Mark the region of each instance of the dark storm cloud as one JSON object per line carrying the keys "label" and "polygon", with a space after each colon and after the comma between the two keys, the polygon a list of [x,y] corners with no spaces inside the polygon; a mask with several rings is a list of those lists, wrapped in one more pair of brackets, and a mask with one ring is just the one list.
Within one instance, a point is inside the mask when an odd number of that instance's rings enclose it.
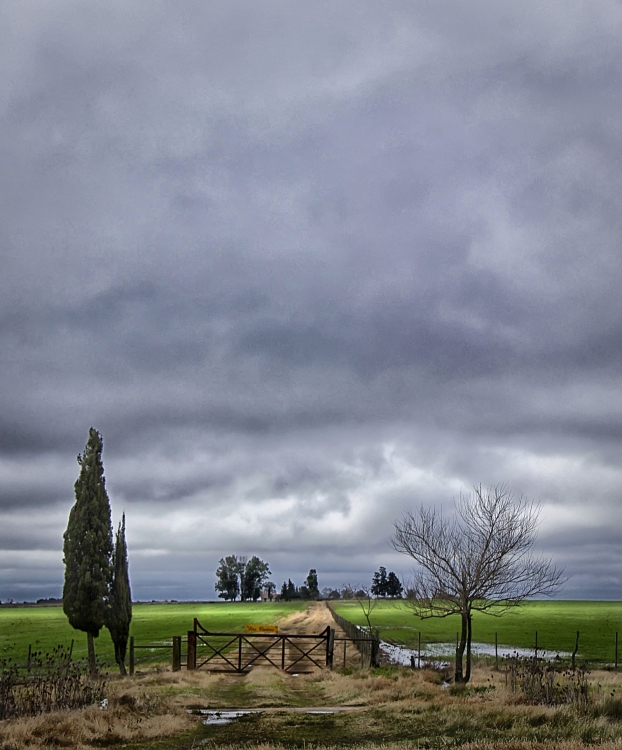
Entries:
{"label": "dark storm cloud", "polygon": [[[45,550],[61,575],[60,549],[81,450],[90,424],[104,432],[106,469],[115,518],[126,508],[139,591],[174,590],[190,549],[212,566],[221,554],[262,552],[282,577],[324,560],[330,585],[366,578],[382,560],[398,561],[387,545],[394,517],[418,501],[445,503],[475,483],[509,482],[515,491],[543,501],[542,548],[561,556],[568,547],[578,596],[599,573],[586,526],[586,496],[600,510],[591,534],[603,540],[622,526],[617,509],[622,412],[619,396],[622,332],[619,194],[622,189],[619,101],[622,12],[615,2],[502,5],[485,0],[465,6],[449,3],[262,5],[237,1],[219,7],[185,0],[172,11],[166,3],[37,4],[38,13],[5,3],[0,31],[0,249],[0,344],[3,386],[0,416],[0,506],[8,524],[0,550]],[[17,511],[39,507],[46,520],[31,530]],[[16,560],[0,564],[0,572],[21,570]],[[622,563],[612,550],[609,569]]]}

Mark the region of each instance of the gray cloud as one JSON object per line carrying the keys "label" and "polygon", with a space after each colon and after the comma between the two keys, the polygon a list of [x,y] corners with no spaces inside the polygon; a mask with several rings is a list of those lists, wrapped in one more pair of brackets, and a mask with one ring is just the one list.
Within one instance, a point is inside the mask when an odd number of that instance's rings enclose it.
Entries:
{"label": "gray cloud", "polygon": [[446,504],[473,484],[503,482],[544,504],[540,548],[567,564],[572,596],[617,596],[620,561],[613,540],[619,529],[621,407],[618,392],[622,334],[619,105],[621,9],[615,2],[502,5],[484,0],[462,7],[450,2],[296,6],[234,2],[220,7],[184,0],[172,11],[165,2],[110,3],[99,7],[37,3],[37,12],[7,3],[0,8],[0,207],[0,362],[4,387],[0,396],[0,579],[8,597],[27,590],[53,595],[62,582],[61,542],[81,450],[90,424],[104,433],[106,469],[115,518],[127,510],[134,590],[140,598],[211,596],[212,582],[186,582],[195,560],[212,570],[221,554],[263,554],[279,579],[317,567],[327,584],[366,580],[386,560],[405,575],[410,565],[387,546],[394,518],[420,501]]}

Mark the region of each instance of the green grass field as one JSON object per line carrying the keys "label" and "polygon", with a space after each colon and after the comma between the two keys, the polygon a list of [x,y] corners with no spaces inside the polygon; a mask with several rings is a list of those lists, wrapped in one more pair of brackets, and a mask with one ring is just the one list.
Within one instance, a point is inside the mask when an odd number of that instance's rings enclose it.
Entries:
{"label": "green grass field", "polygon": [[[208,603],[134,604],[131,633],[135,638],[137,646],[169,640],[174,635],[185,636],[188,630],[193,628],[193,620],[196,616],[201,624],[210,631],[242,631],[245,624],[272,624],[295,611],[305,609],[307,604],[302,602],[242,603],[213,602]],[[70,626],[61,606],[34,606],[30,607],[0,607],[0,656],[20,662],[25,660],[30,644],[33,650],[48,651],[58,645],[68,646],[74,638],[73,654],[77,659],[86,658],[86,635]],[[104,627],[95,643],[97,658],[109,664],[113,662],[113,646],[108,632]],[[169,652],[162,651],[151,654],[154,658],[170,659]],[[148,655],[144,651],[136,650],[137,663]]]}
{"label": "green grass field", "polygon": [[[536,629],[540,647],[552,651],[572,651],[576,630],[580,631],[579,655],[587,659],[613,662],[616,630],[620,631],[620,659],[622,663],[622,602],[548,601],[528,603],[515,611],[497,618],[478,613],[473,618],[473,641],[492,644],[497,631],[501,654],[503,646],[532,648]],[[204,603],[134,604],[131,631],[137,645],[162,642],[176,635],[184,635],[193,625],[193,618],[197,617],[203,626],[212,631],[241,631],[246,623],[272,624],[291,613],[307,607],[304,602],[240,603]],[[0,607],[0,655],[23,662],[30,644],[34,650],[47,651],[60,644],[68,646],[73,638],[75,658],[86,657],[86,635],[70,627],[61,607],[42,607]],[[415,647],[419,631],[423,643],[454,642],[459,625],[458,617],[422,620],[417,619],[404,603],[379,601],[372,613],[372,624],[379,629],[382,638]],[[333,605],[342,616],[359,625],[366,624],[363,614],[357,602],[338,602]],[[103,629],[96,643],[97,658],[112,664],[112,644],[107,630]],[[137,663],[148,657],[169,660],[168,652],[152,653],[136,650]]]}
{"label": "green grass field", "polygon": [[[539,647],[551,651],[562,651],[569,652],[573,650],[576,630],[580,631],[579,654],[584,659],[613,662],[615,650],[615,632],[620,631],[619,657],[622,662],[622,602],[588,601],[534,601],[498,618],[477,612],[473,619],[473,642],[494,644],[496,630],[500,645],[527,648],[532,648],[537,630]],[[416,647],[419,631],[423,644],[430,643],[455,642],[456,634],[460,627],[459,616],[453,616],[443,619],[422,619],[416,618],[404,602],[391,602],[379,601],[371,615],[372,625],[379,629],[382,638]],[[365,625],[365,619],[358,602],[334,602],[335,610],[345,618],[358,625]]]}

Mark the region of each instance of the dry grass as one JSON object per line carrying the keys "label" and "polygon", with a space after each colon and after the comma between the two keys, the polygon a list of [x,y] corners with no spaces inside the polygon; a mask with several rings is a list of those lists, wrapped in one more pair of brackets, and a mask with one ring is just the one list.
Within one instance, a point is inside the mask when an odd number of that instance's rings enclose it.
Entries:
{"label": "dry grass", "polygon": [[[465,743],[460,746],[462,750],[586,750],[586,745],[579,741],[567,741],[556,743],[544,743],[515,740],[510,742],[475,742]],[[398,742],[378,743],[374,742],[357,745],[357,750],[411,750],[419,745],[406,741]],[[277,743],[262,743],[253,746],[253,750],[290,750],[289,746]],[[599,750],[620,750],[622,743],[615,742],[598,743]],[[315,750],[339,750],[342,745],[314,745]],[[222,744],[218,746],[218,750],[239,750],[239,746]]]}
{"label": "dry grass", "polygon": [[[504,676],[481,667],[476,669],[471,690],[456,696],[440,684],[440,676],[432,670],[388,670],[349,673],[327,672],[294,678],[272,669],[258,669],[245,676],[216,675],[205,672],[155,672],[134,680],[118,678],[109,683],[107,708],[102,710],[96,705],[80,711],[65,711],[0,723],[0,747],[4,750],[34,750],[38,748],[92,748],[127,743],[139,743],[177,735],[196,727],[196,718],[187,714],[187,705],[234,707],[299,705],[316,706],[358,706],[362,710],[340,715],[331,731],[322,732],[311,741],[316,748],[340,747],[350,731],[358,734],[357,750],[412,750],[414,745],[429,747],[459,746],[468,750],[583,750],[592,743],[608,750],[622,750],[622,724],[615,712],[607,709],[607,701],[617,700],[615,691],[622,687],[622,678],[611,673],[593,674],[594,701],[589,711],[581,713],[570,707],[551,707],[526,705],[504,688]],[[246,726],[247,735],[236,739],[239,745],[273,738],[285,744],[256,744],[257,750],[277,750],[291,746],[292,736],[304,737],[308,727],[301,718],[297,728],[285,712],[263,715],[263,733],[255,738],[257,725]],[[233,737],[223,733],[211,746],[226,749],[219,739],[230,742]],[[192,737],[178,746],[190,747]],[[382,742],[373,740],[378,733],[384,738]]]}
{"label": "dry grass", "polygon": [[185,710],[135,686],[128,686],[120,681],[108,690],[108,702],[105,708],[96,705],[80,710],[61,711],[24,718],[8,720],[0,723],[0,747],[4,750],[19,750],[39,748],[91,748],[109,744],[148,740],[170,736],[191,728],[195,724]]}

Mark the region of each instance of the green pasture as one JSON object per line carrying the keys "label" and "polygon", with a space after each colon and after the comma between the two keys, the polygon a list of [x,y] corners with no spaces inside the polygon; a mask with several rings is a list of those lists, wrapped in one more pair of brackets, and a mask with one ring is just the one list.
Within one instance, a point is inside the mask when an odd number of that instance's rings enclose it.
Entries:
{"label": "green pasture", "polygon": [[[306,602],[214,602],[210,603],[176,603],[134,604],[131,631],[137,646],[166,642],[176,635],[185,636],[188,630],[192,629],[195,616],[207,630],[221,632],[240,632],[246,624],[274,624],[291,613],[306,608]],[[61,606],[38,606],[20,607],[2,606],[0,610],[0,658],[11,658],[21,664],[25,660],[30,645],[33,651],[49,651],[58,645],[68,646],[74,638],[73,653],[76,659],[86,658],[86,635],[70,626]],[[114,649],[107,629],[103,628],[95,643],[97,659],[111,665],[114,661]],[[137,648],[136,657],[138,663],[147,657],[166,660],[171,659],[170,652],[162,651],[150,653]]]}
{"label": "green pasture", "polygon": [[[512,647],[533,648],[537,630],[539,648],[556,652],[573,652],[576,631],[580,632],[579,655],[584,659],[613,662],[615,651],[615,632],[620,631],[619,657],[622,662],[622,602],[596,601],[531,601],[499,617],[475,612],[473,619],[473,642],[494,644],[497,631],[500,655]],[[460,618],[456,615],[442,619],[438,618],[421,620],[414,615],[405,602],[380,600],[371,613],[371,624],[380,631],[381,638],[416,648],[419,631],[423,645],[429,643],[455,643],[456,635],[460,628]],[[355,601],[333,603],[335,610],[345,618],[358,625],[365,625],[366,621],[360,605]]]}

